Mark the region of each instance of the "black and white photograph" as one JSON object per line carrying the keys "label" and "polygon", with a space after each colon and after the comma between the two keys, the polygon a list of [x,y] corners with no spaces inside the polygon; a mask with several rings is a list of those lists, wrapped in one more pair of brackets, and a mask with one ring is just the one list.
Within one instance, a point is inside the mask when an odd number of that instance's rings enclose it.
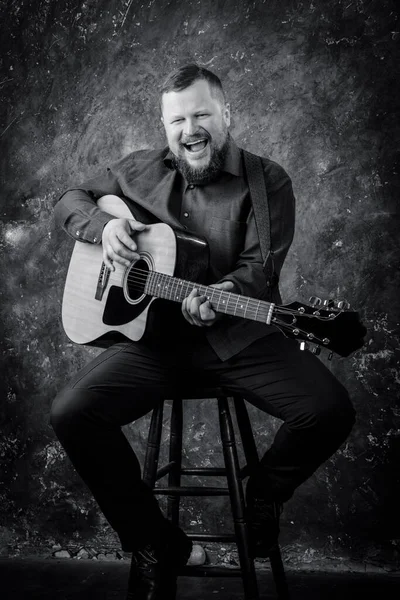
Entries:
{"label": "black and white photograph", "polygon": [[400,22],[395,0],[0,0],[0,352],[0,597],[5,600],[389,600],[400,598],[400,250],[399,187],[400,103]]}

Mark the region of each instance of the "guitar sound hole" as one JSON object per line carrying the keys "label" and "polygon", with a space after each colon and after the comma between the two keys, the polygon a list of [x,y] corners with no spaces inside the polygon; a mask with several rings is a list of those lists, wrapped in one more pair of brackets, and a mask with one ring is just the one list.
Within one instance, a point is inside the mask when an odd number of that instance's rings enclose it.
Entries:
{"label": "guitar sound hole", "polygon": [[129,272],[127,278],[126,283],[126,287],[129,299],[134,300],[132,301],[139,299],[144,293],[145,286],[147,279],[149,271],[149,266],[147,262],[143,259],[139,259],[132,267]]}

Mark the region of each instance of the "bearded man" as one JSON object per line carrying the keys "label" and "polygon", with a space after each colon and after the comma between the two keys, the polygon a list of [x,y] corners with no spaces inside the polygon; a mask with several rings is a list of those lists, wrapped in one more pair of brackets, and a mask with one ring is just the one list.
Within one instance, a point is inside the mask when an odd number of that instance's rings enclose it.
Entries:
{"label": "bearded man", "polygon": [[[181,377],[221,386],[229,392],[240,393],[249,403],[284,421],[269,449],[265,453],[256,472],[251,475],[246,487],[247,523],[253,556],[266,556],[278,538],[280,509],[293,493],[345,440],[354,422],[354,411],[345,389],[310,351],[301,352],[297,344],[272,326],[262,326],[252,321],[217,314],[209,300],[194,289],[180,305],[162,300],[155,301],[149,330],[139,342],[124,341],[113,345],[82,369],[54,400],[51,419],[55,432],[75,467],[120,538],[123,550],[133,552],[133,571],[127,596],[139,600],[170,600],[175,597],[177,572],[190,556],[191,543],[185,533],[165,519],[151,490],[143,483],[137,458],[120,427],[141,417],[170,394]],[[188,64],[169,75],[161,89],[161,111],[168,144],[167,149],[135,151],[107,168],[100,176],[70,188],[61,198],[55,209],[56,222],[76,241],[102,245],[104,264],[113,271],[116,262],[129,267],[139,256],[135,238],[149,223],[164,222],[176,229],[187,230],[207,239],[210,251],[210,266],[205,284],[260,299],[268,293],[252,204],[241,151],[229,134],[230,112],[219,78],[207,69]],[[294,233],[294,199],[291,180],[283,168],[265,157],[262,162],[269,204],[271,237],[275,271],[278,277]],[[96,200],[109,193],[123,198],[137,219],[118,218],[99,209]],[[277,284],[273,290],[273,301],[281,300]]]}

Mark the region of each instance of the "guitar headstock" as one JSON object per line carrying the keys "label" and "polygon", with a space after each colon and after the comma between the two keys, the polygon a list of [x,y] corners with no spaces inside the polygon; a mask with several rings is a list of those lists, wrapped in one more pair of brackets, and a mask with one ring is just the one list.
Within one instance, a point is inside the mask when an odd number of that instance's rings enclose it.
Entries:
{"label": "guitar headstock", "polygon": [[287,305],[275,306],[271,323],[282,329],[285,334],[302,342],[308,342],[327,349],[342,356],[347,356],[363,346],[367,329],[362,323],[358,313],[349,310],[350,306],[346,301],[327,300],[323,302],[318,297],[310,297],[311,306],[298,302],[294,302]]}

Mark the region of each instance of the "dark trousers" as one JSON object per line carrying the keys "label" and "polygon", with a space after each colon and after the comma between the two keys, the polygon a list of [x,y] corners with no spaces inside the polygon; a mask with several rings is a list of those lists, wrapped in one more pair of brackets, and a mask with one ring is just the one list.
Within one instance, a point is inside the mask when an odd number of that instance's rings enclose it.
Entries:
{"label": "dark trousers", "polygon": [[60,441],[76,469],[90,489],[108,521],[119,534],[124,550],[139,547],[157,535],[164,520],[155,498],[142,481],[139,461],[121,429],[122,425],[132,422],[149,412],[160,399],[171,397],[176,384],[184,378],[189,382],[222,386],[232,392],[240,392],[252,405],[284,421],[272,444],[263,457],[258,475],[271,490],[277,500],[286,502],[298,486],[310,476],[345,440],[353,426],[355,413],[345,389],[317,357],[308,351],[300,351],[298,344],[279,333],[269,335],[257,341],[229,360],[221,362],[201,333],[192,339],[175,346],[125,342],[117,344],[102,353],[75,376],[68,386],[58,394],[52,406],[51,422]]}

